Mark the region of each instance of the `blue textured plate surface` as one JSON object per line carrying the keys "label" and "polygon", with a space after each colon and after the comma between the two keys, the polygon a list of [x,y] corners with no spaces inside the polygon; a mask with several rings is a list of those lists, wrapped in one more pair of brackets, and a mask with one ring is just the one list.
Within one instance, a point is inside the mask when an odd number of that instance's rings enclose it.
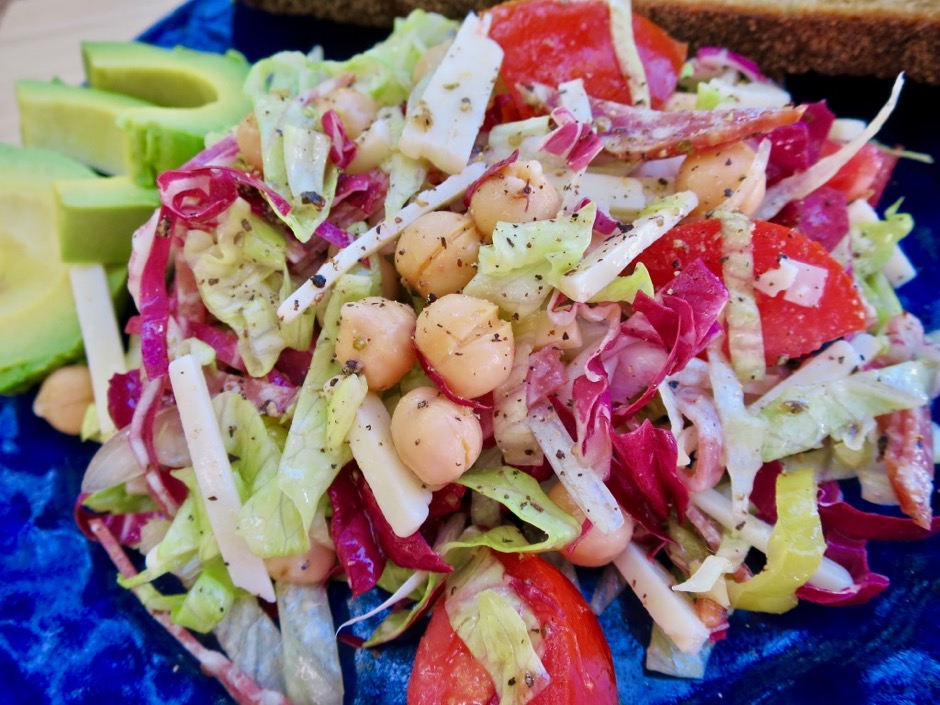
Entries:
{"label": "blue textured plate surface", "polygon": [[[225,694],[146,614],[133,597],[114,584],[115,571],[101,548],[86,541],[72,523],[72,503],[93,447],[59,435],[30,414],[31,396],[0,399],[0,702],[15,704],[119,702],[168,705],[229,702]],[[870,544],[871,568],[892,578],[890,589],[869,605],[838,609],[804,605],[783,616],[734,614],[729,638],[715,648],[704,681],[686,681],[650,675],[643,670],[643,650],[651,625],[632,593],[618,599],[600,619],[614,652],[623,703],[907,703],[919,705],[940,700],[940,537],[912,544]],[[342,28],[279,19],[238,8],[232,33],[233,7],[228,0],[194,0],[143,35],[150,42],[218,50],[234,45],[253,59],[277,48],[306,48],[319,41],[335,52],[357,50],[376,37]],[[936,272],[940,263],[940,215],[935,208],[940,182],[938,168],[907,161],[899,167],[884,204],[904,195],[918,225],[905,248],[924,274],[901,291],[907,305],[923,317],[929,329],[940,327]],[[345,652],[349,703],[403,703],[415,638],[377,652]],[[940,155],[935,112],[940,90],[910,85],[881,140]],[[839,115],[870,118],[890,91],[887,81],[802,78],[788,86],[801,100],[827,99]],[[336,607],[346,610],[338,594]]]}

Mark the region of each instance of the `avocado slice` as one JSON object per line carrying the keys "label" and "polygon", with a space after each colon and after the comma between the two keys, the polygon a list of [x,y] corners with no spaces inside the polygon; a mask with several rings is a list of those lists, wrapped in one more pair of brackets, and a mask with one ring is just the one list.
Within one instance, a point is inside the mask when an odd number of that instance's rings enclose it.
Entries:
{"label": "avocado slice", "polygon": [[21,140],[24,147],[36,147],[54,150],[71,157],[105,174],[128,174],[130,164],[129,145],[126,135],[117,125],[118,116],[129,109],[153,107],[152,103],[119,93],[86,87],[74,86],[58,81],[19,80],[15,85],[21,128]]}
{"label": "avocado slice", "polygon": [[[0,393],[6,394],[22,390],[54,368],[79,356],[82,350],[82,342],[67,267],[58,257],[53,182],[57,179],[97,178],[89,168],[65,156],[46,150],[20,148],[0,143],[0,249],[3,253],[0,266]],[[119,292],[126,278],[126,268],[109,268],[109,283],[114,294]]]}
{"label": "avocado slice", "polygon": [[108,178],[55,180],[54,187],[60,257],[65,263],[83,263],[126,264],[130,258],[132,233],[150,218],[154,210],[160,206],[160,198],[157,189],[141,187],[128,177],[117,176]]}
{"label": "avocado slice", "polygon": [[231,51],[224,55],[201,52],[180,47],[170,50],[135,42],[85,42],[82,47],[86,78],[93,88],[125,94],[157,105],[128,109],[117,116],[117,126],[126,134],[131,175],[140,185],[152,185],[160,172],[177,167],[202,150],[206,133],[233,128],[251,109],[251,103],[242,88],[250,66],[241,54]]}

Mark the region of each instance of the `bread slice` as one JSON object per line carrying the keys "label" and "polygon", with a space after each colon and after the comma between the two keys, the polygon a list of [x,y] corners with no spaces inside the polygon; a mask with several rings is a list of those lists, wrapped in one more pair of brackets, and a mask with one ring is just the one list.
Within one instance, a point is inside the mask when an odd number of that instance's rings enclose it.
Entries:
{"label": "bread slice", "polygon": [[940,0],[634,0],[634,10],[648,17],[675,36],[689,42],[692,51],[702,46],[726,47],[756,61],[763,71],[771,75],[796,74],[812,71],[833,75],[892,77],[902,70],[913,80],[934,84],[940,83]]}
{"label": "bread slice", "polygon": [[[766,73],[777,76],[815,71],[823,74],[891,77],[904,70],[911,79],[940,85],[940,0],[632,0],[635,11],[655,21],[675,37],[688,42],[693,53],[700,46],[722,46],[754,59]],[[242,0],[247,5],[272,12],[311,15],[322,19],[374,27],[390,26],[395,17],[404,15],[416,7],[458,18],[472,10],[479,11],[496,3],[491,0],[272,0]]]}

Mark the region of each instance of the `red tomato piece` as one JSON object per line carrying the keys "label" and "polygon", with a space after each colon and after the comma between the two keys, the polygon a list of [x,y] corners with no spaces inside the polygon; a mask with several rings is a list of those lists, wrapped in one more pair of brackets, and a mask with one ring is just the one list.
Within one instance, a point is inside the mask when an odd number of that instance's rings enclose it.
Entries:
{"label": "red tomato piece", "polygon": [[[753,251],[756,276],[777,268],[780,254],[794,260],[825,269],[828,274],[821,299],[815,307],[808,307],[787,301],[780,295],[772,297],[755,290],[755,298],[761,318],[766,362],[775,365],[780,359],[794,359],[814,351],[826,343],[865,328],[865,313],[852,279],[822,246],[795,230],[769,222],[755,221],[753,236]],[[667,285],[678,272],[699,257],[717,277],[722,275],[722,250],[720,221],[711,219],[680,226],[672,230],[646,250],[637,260],[646,264],[656,289]]]}
{"label": "red tomato piece", "polygon": [[[896,161],[874,144],[868,143],[861,148],[825,185],[842,191],[850,202],[860,198],[868,199],[874,196],[879,196],[885,185]],[[823,146],[821,157],[827,156],[837,151],[842,146],[828,140]]]}
{"label": "red tomato piece", "polygon": [[[558,570],[537,556],[493,553],[503,564],[508,578],[533,611],[541,624],[545,647],[541,658],[551,678],[549,685],[530,701],[531,705],[614,705],[618,698],[611,653],[598,622],[579,592]],[[476,661],[460,638],[452,629],[442,600],[436,607],[427,630],[419,645],[408,689],[408,705],[438,705],[443,702],[452,705],[488,704],[497,702],[492,680],[482,665]]]}
{"label": "red tomato piece", "polygon": [[[564,2],[557,0],[528,0],[501,4],[489,11],[493,21],[489,36],[501,45],[505,53],[501,76],[522,109],[524,103],[515,88],[516,84],[541,83],[554,87],[560,83],[578,78],[583,79],[587,92],[594,97],[626,104],[632,104],[628,87],[618,64],[611,36],[608,4],[602,1]],[[634,15],[633,26],[637,48],[646,71],[653,107],[659,108],[674,91],[686,54],[686,45],[676,41],[650,20]]]}

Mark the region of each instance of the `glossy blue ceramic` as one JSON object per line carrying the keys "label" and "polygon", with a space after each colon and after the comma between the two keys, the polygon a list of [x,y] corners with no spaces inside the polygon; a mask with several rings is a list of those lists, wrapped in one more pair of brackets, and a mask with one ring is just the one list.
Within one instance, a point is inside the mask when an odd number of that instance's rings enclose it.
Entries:
{"label": "glossy blue ceramic", "polygon": [[[201,674],[195,662],[147,616],[134,597],[116,585],[113,566],[99,546],[87,542],[72,522],[72,504],[93,446],[58,434],[30,414],[31,395],[0,399],[0,703],[31,705],[42,703],[134,703],[157,705],[230,702],[221,687]],[[871,544],[871,566],[892,579],[890,588],[871,604],[839,609],[802,605],[781,617],[735,613],[728,639],[715,646],[704,681],[687,681],[649,674],[642,666],[651,623],[632,593],[623,595],[600,617],[614,654],[622,702],[631,704],[780,703],[820,704],[903,703],[922,705],[940,701],[940,537],[913,544]],[[334,25],[275,18],[220,0],[194,0],[144,34],[143,39],[167,46],[179,44],[216,51],[235,46],[253,59],[280,48],[307,48],[318,42],[335,55],[360,50],[378,36]],[[902,290],[903,299],[933,329],[940,327],[937,280],[940,269],[940,172],[939,168],[904,160],[883,203],[903,197],[918,226],[904,246],[923,274]],[[356,652],[344,646],[348,704],[403,704],[417,635],[382,650]],[[940,102],[939,89],[909,84],[881,140],[940,156],[935,106]],[[870,118],[889,94],[889,81],[803,77],[787,85],[801,101],[825,98],[839,115]],[[350,610],[339,591],[334,597],[339,622]],[[360,611],[370,606],[360,601],[351,610]]]}

